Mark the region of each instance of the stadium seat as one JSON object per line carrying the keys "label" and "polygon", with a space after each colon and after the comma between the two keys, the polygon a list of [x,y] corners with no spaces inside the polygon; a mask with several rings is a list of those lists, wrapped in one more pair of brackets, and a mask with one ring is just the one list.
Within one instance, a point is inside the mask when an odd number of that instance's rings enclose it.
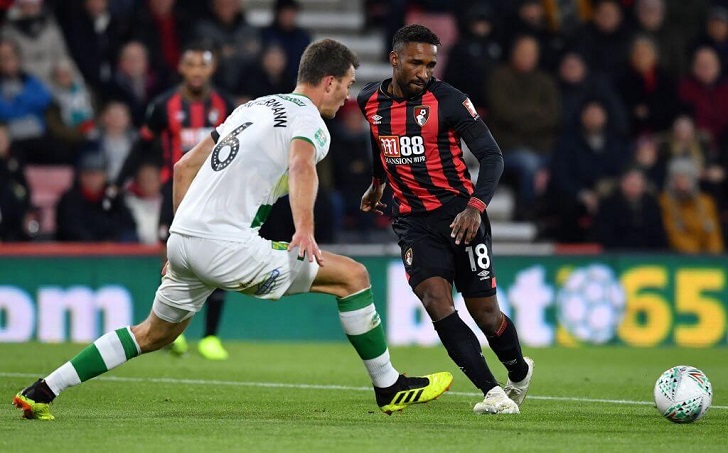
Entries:
{"label": "stadium seat", "polygon": [[74,177],[74,171],[72,166],[65,165],[53,166],[30,165],[25,168],[25,174],[31,193],[31,203],[40,210],[40,234],[43,236],[51,236],[55,231],[55,209],[58,201],[64,192],[70,188],[73,183]]}

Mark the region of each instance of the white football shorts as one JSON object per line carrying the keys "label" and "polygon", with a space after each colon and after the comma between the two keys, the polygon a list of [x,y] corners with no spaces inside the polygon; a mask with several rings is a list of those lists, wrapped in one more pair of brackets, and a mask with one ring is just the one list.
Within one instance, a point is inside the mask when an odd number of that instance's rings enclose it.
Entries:
{"label": "white football shorts", "polygon": [[309,292],[320,266],[315,261],[309,262],[308,257],[299,258],[297,249],[289,252],[286,243],[269,241],[253,234],[246,242],[242,243],[201,238],[172,233],[167,241],[167,254],[169,265],[155,296],[153,311],[159,318],[172,323],[178,323],[191,317],[201,309],[209,295],[217,288],[239,292],[256,298],[276,300],[285,295]]}

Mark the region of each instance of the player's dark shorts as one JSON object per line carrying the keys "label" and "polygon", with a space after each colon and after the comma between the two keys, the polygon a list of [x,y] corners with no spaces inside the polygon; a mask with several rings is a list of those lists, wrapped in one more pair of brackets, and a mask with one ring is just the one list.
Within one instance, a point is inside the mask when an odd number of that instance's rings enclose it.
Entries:
{"label": "player's dark shorts", "polygon": [[402,258],[410,285],[413,289],[426,279],[433,277],[441,277],[454,284],[459,292],[465,297],[486,297],[496,294],[496,283],[491,254],[491,226],[486,212],[482,215],[480,228],[473,240],[467,246],[462,241],[460,245],[455,245],[455,239],[451,237],[451,224],[457,215],[465,209],[468,199],[457,197],[433,212],[421,214],[398,216],[393,223],[394,232],[398,235]]}

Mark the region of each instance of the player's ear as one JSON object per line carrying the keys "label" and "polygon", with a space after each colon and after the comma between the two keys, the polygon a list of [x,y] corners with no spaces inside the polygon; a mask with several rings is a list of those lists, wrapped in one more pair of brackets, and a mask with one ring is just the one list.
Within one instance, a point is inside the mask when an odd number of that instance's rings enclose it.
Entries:
{"label": "player's ear", "polygon": [[334,90],[334,83],[336,79],[337,78],[332,75],[327,75],[329,76],[324,77],[323,82],[324,82],[325,92],[328,93]]}
{"label": "player's ear", "polygon": [[399,62],[399,58],[396,52],[394,51],[390,51],[389,56],[389,60],[391,65],[395,67],[397,66]]}

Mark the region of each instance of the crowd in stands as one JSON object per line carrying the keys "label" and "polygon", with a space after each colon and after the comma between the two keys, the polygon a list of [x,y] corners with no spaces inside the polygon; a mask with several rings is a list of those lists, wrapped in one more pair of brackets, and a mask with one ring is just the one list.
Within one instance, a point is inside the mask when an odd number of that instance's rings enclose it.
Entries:
{"label": "crowd in stands", "polygon": [[[571,243],[597,242],[607,249],[723,253],[728,226],[728,0],[363,0],[367,30],[381,29],[387,37],[416,13],[436,16],[435,25],[452,20],[458,32],[441,47],[443,63],[436,74],[468,94],[503,150],[506,169],[501,184],[512,188],[516,196],[515,219],[536,223],[540,239]],[[0,2],[0,241],[117,241],[154,243],[162,194],[160,167],[146,161],[124,185],[120,196],[108,197],[107,186],[116,180],[139,139],[149,102],[177,85],[179,59],[186,43],[202,40],[214,48],[218,64],[213,85],[239,103],[266,94],[292,91],[299,57],[312,37],[296,23],[305,1],[277,0],[272,3],[273,19],[269,26],[259,28],[246,21],[245,3],[239,0],[14,0]],[[319,242],[335,242],[342,231],[353,231],[366,241],[368,232],[387,228],[387,220],[359,213],[359,198],[369,184],[371,155],[368,129],[355,105],[346,105],[331,124],[332,142],[330,157],[321,163],[321,189],[317,205]],[[41,166],[71,167],[75,170],[67,191],[53,204],[55,215],[49,222],[35,205],[27,168]],[[280,240],[291,232],[290,214],[284,204],[276,206],[262,232]]]}

